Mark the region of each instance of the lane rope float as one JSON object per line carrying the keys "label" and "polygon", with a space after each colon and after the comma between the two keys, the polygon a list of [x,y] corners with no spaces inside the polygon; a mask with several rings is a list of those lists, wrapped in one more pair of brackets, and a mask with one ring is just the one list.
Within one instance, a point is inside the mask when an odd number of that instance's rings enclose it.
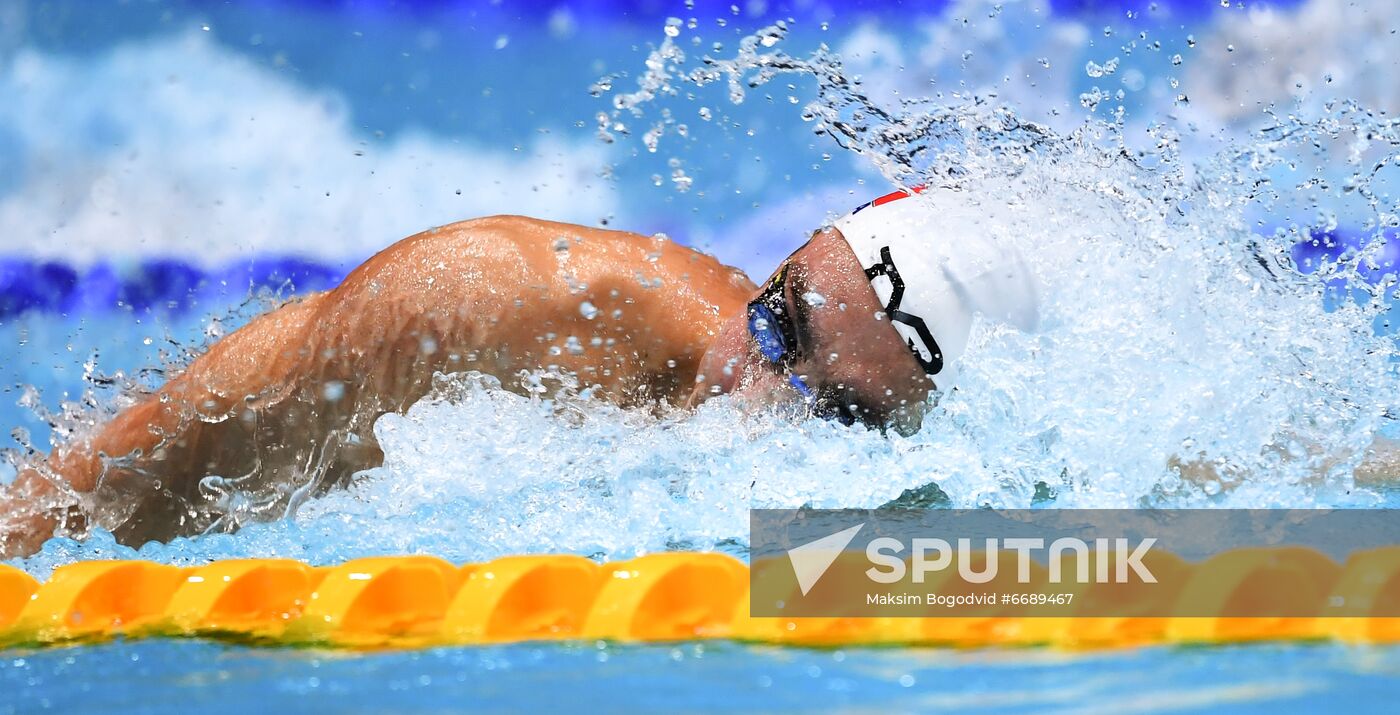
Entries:
{"label": "lane rope float", "polygon": [[990,615],[932,618],[861,617],[766,618],[749,615],[749,567],[733,557],[717,553],[669,552],[602,564],[574,555],[507,556],[486,563],[458,565],[430,556],[372,557],[321,568],[286,559],[238,559],[187,568],[141,561],[86,561],[58,567],[43,584],[17,568],[0,565],[0,647],[27,647],[143,637],[204,637],[259,644],[369,649],[548,641],[668,642],[713,639],[805,646],[907,645],[968,648],[1041,646],[1074,649],[1295,640],[1382,644],[1400,642],[1400,618],[1370,615],[1393,612],[1400,595],[1400,546],[1357,552],[1341,565],[1316,552],[1296,549],[1236,549],[1194,565],[1169,556],[1171,568],[1189,570],[1178,597],[1229,607],[1255,598],[1312,598],[1318,605],[1316,616],[1300,618],[1186,617],[1034,617]]}

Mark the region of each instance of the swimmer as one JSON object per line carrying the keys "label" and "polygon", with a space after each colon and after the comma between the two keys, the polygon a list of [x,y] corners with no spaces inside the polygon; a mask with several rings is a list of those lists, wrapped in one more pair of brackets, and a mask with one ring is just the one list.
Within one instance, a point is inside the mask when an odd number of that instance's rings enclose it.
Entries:
{"label": "swimmer", "polygon": [[268,516],[279,515],[296,492],[321,491],[382,460],[372,429],[375,417],[407,408],[430,391],[434,374],[478,370],[517,390],[520,372],[557,367],[621,406],[693,406],[725,393],[749,410],[785,403],[823,417],[907,433],[916,429],[932,395],[950,389],[976,313],[1029,328],[1036,322],[1034,278],[1015,252],[982,236],[952,190],[899,190],[869,203],[812,235],[757,287],[738,270],[669,240],[514,216],[482,218],[440,227],[399,241],[359,266],[335,289],[290,301],[220,340],[154,393],[23,471],[0,495],[0,553],[7,557],[32,553],[52,534],[81,535],[93,522],[113,531],[122,543],[135,545],[221,527],[207,510],[194,509],[220,487],[280,489],[281,498],[266,506]]}

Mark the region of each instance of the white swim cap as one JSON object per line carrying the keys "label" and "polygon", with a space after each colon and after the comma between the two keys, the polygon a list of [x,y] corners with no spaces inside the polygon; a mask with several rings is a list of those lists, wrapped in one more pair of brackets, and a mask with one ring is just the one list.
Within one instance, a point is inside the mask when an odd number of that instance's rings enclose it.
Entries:
{"label": "white swim cap", "polygon": [[834,222],[860,262],[891,322],[940,391],[949,389],[956,379],[956,362],[966,350],[974,314],[1008,322],[1023,330],[1033,330],[1039,317],[1035,277],[1019,253],[1004,236],[999,241],[989,216],[967,201],[966,194],[947,188],[919,188],[894,192],[862,206]]}

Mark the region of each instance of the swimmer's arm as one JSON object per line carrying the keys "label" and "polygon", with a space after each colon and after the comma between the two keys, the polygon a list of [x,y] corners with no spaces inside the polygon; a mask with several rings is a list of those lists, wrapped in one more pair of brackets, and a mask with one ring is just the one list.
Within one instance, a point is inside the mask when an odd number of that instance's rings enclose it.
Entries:
{"label": "swimmer's arm", "polygon": [[253,407],[278,401],[288,393],[300,371],[309,320],[325,295],[316,294],[266,313],[221,340],[145,400],[117,415],[90,439],[72,447],[56,450],[50,459],[51,468],[80,493],[93,491],[102,472],[102,457],[149,454],[167,440],[182,440],[190,429],[222,418],[243,405]]}
{"label": "swimmer's arm", "polygon": [[104,477],[104,463],[116,458],[141,459],[171,440],[189,439],[207,423],[199,418],[225,414],[243,404],[275,402],[291,389],[304,361],[301,352],[315,311],[325,296],[317,294],[275,309],[222,339],[153,394],[115,416],[89,437],[59,447],[41,464],[23,469],[11,484],[0,489],[0,557],[33,553],[49,537],[61,531],[82,530],[81,514],[75,507],[80,496],[96,491]]}
{"label": "swimmer's arm", "polygon": [[[58,447],[47,459],[22,471],[11,485],[0,487],[0,558],[31,554],[55,533],[82,532],[86,526],[77,505],[84,495],[129,483],[129,471],[107,468],[113,460],[152,457],[163,444],[220,442],[221,434],[209,434],[200,442],[201,431],[219,429],[195,416],[217,418],[235,409],[263,410],[334,372],[343,380],[353,375],[367,394],[403,403],[412,395],[398,395],[424,337],[437,339],[443,355],[457,342],[468,348],[487,334],[449,335],[443,323],[461,330],[503,312],[499,295],[521,295],[520,284],[537,281],[540,273],[522,270],[524,249],[537,248],[535,262],[554,261],[552,244],[529,235],[535,223],[506,217],[465,222],[420,234],[395,243],[357,268],[336,289],[284,305],[223,338],[151,396],[115,416],[89,436]],[[164,479],[196,479],[195,461],[178,474],[161,474]],[[472,280],[481,275],[495,276],[495,281]],[[306,424],[300,428],[312,432],[321,426]],[[422,319],[438,314],[439,321]]]}
{"label": "swimmer's arm", "polygon": [[[453,305],[480,320],[509,280],[524,281],[530,278],[519,270],[519,248],[540,242],[518,239],[520,220],[498,218],[458,224],[403,239],[358,267],[334,290],[284,305],[223,338],[152,395],[114,417],[88,437],[61,446],[39,464],[23,469],[11,485],[0,487],[0,558],[31,554],[53,534],[84,530],[81,511],[75,507],[83,496],[128,479],[105,466],[114,459],[152,456],[162,444],[196,439],[200,430],[215,429],[193,415],[219,416],[239,407],[258,411],[274,405],[297,389],[325,378],[329,370],[356,375],[370,394],[393,393],[423,336],[449,338],[430,328],[405,342],[420,317]],[[462,279],[464,274],[498,276],[495,282]],[[197,478],[193,465],[186,472],[165,478]]]}

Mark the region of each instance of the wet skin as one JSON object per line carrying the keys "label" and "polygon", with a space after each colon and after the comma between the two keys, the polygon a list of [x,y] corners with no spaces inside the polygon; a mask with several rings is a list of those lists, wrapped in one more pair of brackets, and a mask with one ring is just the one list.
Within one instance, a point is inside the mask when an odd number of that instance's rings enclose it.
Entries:
{"label": "wet skin", "polygon": [[[80,533],[95,521],[131,545],[217,527],[211,510],[194,508],[214,495],[200,481],[209,474],[237,480],[237,489],[272,494],[263,516],[278,516],[300,484],[309,493],[344,484],[354,472],[378,465],[383,457],[371,432],[375,417],[406,408],[429,392],[435,373],[480,371],[520,392],[520,371],[555,368],[573,373],[604,397],[624,406],[695,405],[714,395],[729,393],[750,409],[800,400],[783,367],[767,364],[748,337],[745,307],[758,290],[740,271],[668,240],[505,215],[461,222],[403,239],[365,262],[333,290],[286,303],[219,341],[160,389],[26,469],[0,495],[0,555],[32,554],[51,534]],[[785,298],[801,322],[796,358],[790,366],[828,401],[840,401],[872,424],[914,425],[929,385],[888,322],[855,257],[835,230],[819,232],[793,255]]]}

